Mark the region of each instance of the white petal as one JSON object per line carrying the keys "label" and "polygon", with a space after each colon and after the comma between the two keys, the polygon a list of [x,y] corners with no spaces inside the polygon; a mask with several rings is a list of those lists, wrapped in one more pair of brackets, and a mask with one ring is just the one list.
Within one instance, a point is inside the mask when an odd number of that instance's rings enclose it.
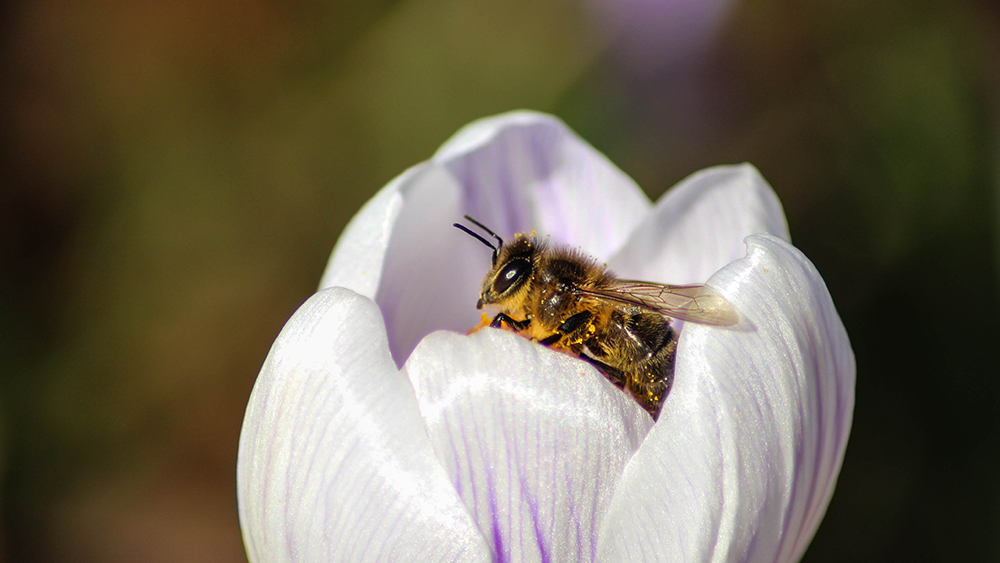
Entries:
{"label": "white petal", "polygon": [[375,297],[386,323],[390,348],[397,365],[402,365],[421,338],[436,330],[466,331],[479,323],[479,314],[475,308],[480,282],[488,266],[490,253],[482,244],[451,226],[462,217],[461,188],[440,164],[429,163],[410,178],[400,189],[404,202],[395,222],[385,254],[381,283]]}
{"label": "white petal", "polygon": [[509,237],[518,232],[535,230],[540,235],[550,235],[559,242],[582,247],[594,256],[607,256],[622,245],[630,232],[649,211],[650,205],[646,196],[631,179],[555,117],[534,112],[518,111],[476,121],[461,130],[439,150],[434,159],[446,166],[462,187],[466,196],[464,210],[503,237]]}
{"label": "white petal", "polygon": [[849,433],[853,408],[855,364],[848,338],[823,281],[811,263],[792,245],[767,234],[747,238],[748,256],[723,269],[709,281],[738,307],[742,323],[729,329],[687,323],[680,339],[674,386],[658,422],[627,467],[602,529],[600,554],[608,561],[692,561],[795,562],[807,548],[832,494]]}
{"label": "white petal", "polygon": [[260,373],[249,402],[241,435],[237,474],[240,521],[250,561],[263,563],[349,561],[489,561],[489,549],[447,478],[446,473],[435,456],[421,420],[412,388],[390,359],[380,315],[373,302],[345,289],[335,288],[316,294],[299,309],[279,335]]}
{"label": "white petal", "polygon": [[650,417],[588,364],[503,331],[487,329],[468,337],[443,332],[430,335],[418,346],[404,368],[413,383],[434,449],[484,536],[492,541],[499,561],[593,561],[599,524],[619,474],[653,423]]}
{"label": "white petal", "polygon": [[403,204],[403,197],[399,189],[421,170],[424,165],[417,165],[399,175],[377,193],[351,220],[337,241],[321,280],[319,289],[323,289],[336,286],[348,288],[368,298],[374,298],[381,279],[384,256],[394,224]]}
{"label": "white petal", "polygon": [[752,234],[768,233],[790,241],[787,225],[780,203],[770,186],[751,164],[733,166],[719,166],[697,172],[684,180],[665,194],[645,220],[632,234],[622,252],[611,258],[608,263],[621,277],[664,283],[702,283],[724,266],[744,256],[744,238]]}

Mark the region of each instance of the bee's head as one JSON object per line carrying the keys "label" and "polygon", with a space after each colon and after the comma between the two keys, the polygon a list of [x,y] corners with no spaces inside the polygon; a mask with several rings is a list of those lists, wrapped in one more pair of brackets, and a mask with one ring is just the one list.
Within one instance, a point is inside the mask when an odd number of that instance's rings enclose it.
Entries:
{"label": "bee's head", "polygon": [[482,224],[468,216],[464,217],[497,240],[496,247],[487,239],[458,223],[453,225],[480,241],[493,250],[491,258],[492,266],[484,280],[482,290],[476,308],[480,309],[485,305],[497,304],[502,306],[506,302],[514,302],[521,294],[532,274],[536,247],[534,240],[530,237],[518,234],[512,243],[505,245],[503,239]]}

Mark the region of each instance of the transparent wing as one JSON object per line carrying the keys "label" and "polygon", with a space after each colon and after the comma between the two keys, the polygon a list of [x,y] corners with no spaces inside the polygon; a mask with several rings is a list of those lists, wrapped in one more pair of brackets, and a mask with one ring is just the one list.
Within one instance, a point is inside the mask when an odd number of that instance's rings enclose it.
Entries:
{"label": "transparent wing", "polygon": [[703,284],[681,285],[668,285],[628,280],[619,280],[614,287],[603,289],[576,289],[581,293],[625,304],[640,306],[672,318],[703,324],[723,326],[730,326],[738,323],[739,317],[733,306],[722,296],[712,288]]}

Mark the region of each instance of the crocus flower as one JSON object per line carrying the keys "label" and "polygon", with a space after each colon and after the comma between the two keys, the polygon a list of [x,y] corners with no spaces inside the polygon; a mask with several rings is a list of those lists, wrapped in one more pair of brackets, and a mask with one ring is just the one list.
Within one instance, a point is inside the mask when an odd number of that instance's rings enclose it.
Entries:
{"label": "crocus flower", "polygon": [[[553,117],[518,111],[466,126],[428,161],[404,172],[379,192],[349,224],[333,252],[319,292],[303,304],[279,334],[261,370],[247,408],[240,443],[237,478],[240,521],[249,558],[254,563],[358,561],[668,561],[785,562],[799,559],[811,540],[833,492],[852,421],[855,369],[850,343],[822,279],[808,259],[792,245],[778,199],[757,171],[749,165],[717,167],[690,176],[653,205],[630,179]],[[475,305],[480,281],[490,264],[490,249],[450,226],[465,213],[505,236],[532,230],[604,260],[620,277],[670,283],[708,283],[735,305],[741,321],[730,328],[681,323],[674,384],[657,422],[587,363],[499,329],[465,333],[480,321]]]}

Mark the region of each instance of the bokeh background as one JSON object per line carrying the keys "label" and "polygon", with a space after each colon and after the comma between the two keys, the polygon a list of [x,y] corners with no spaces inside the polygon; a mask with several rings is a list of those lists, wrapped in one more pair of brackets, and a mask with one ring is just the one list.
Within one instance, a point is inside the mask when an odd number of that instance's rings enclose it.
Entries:
{"label": "bokeh background", "polygon": [[282,323],[314,290],[331,248],[346,222],[377,189],[408,166],[427,158],[454,131],[471,119],[519,107],[556,113],[633,177],[654,198],[685,176],[708,165],[751,161],[769,179],[785,205],[794,239],[823,273],[852,339],[859,366],[854,431],[836,494],[805,562],[1000,561],[1000,241],[997,225],[1000,214],[1000,7],[988,0],[515,0],[499,3],[452,0],[15,0],[0,6],[0,562],[244,562],[235,508],[234,470],[242,413],[258,369]]}

